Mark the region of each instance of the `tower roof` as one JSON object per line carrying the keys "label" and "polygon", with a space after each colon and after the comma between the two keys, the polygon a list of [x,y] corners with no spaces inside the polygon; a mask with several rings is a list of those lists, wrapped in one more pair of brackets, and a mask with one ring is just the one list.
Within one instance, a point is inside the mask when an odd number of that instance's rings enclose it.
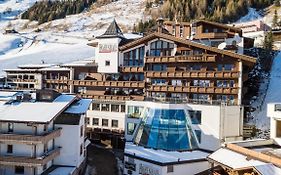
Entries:
{"label": "tower roof", "polygon": [[106,32],[102,35],[97,38],[100,38],[115,37],[124,37],[122,32],[115,19],[114,19],[107,29]]}

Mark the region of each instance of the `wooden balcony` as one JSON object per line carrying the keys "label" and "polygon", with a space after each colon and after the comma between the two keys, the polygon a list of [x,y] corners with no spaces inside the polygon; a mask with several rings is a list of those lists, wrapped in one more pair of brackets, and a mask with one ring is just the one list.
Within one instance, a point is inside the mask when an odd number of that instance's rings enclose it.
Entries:
{"label": "wooden balcony", "polygon": [[58,137],[61,135],[61,128],[58,128],[58,129],[51,131],[48,132],[41,135],[33,135],[17,134],[11,133],[13,134],[7,133],[1,133],[0,136],[0,142],[9,143],[15,143],[32,144],[44,144],[48,142],[48,141]]}
{"label": "wooden balcony", "polygon": [[145,83],[141,81],[103,81],[85,80],[57,80],[47,79],[46,78],[45,83],[56,84],[63,84],[79,86],[84,86],[101,87],[112,87],[129,88],[143,88],[145,87]]}
{"label": "wooden balcony", "polygon": [[60,148],[56,148],[56,149],[50,151],[39,157],[18,156],[12,155],[1,155],[0,158],[0,165],[7,166],[26,166],[31,167],[42,166],[48,162],[54,159],[58,156],[60,155]]}
{"label": "wooden balcony", "polygon": [[143,71],[143,67],[128,67],[122,66],[124,67],[119,67],[120,71],[120,72],[125,73],[142,73]]}
{"label": "wooden balcony", "polygon": [[233,71],[226,72],[226,71],[221,72],[219,71],[192,71],[188,72],[184,71],[177,71],[173,72],[159,71],[160,72],[154,71],[148,71],[144,73],[147,78],[208,78],[206,79],[213,78],[224,78],[222,79],[229,78],[233,79],[235,78],[239,78],[239,72]]}
{"label": "wooden balcony", "polygon": [[198,54],[200,55],[196,55],[178,56],[151,56],[145,57],[146,63],[173,63],[180,62],[178,63],[189,62],[215,62],[216,60],[216,55],[202,54]]}
{"label": "wooden balcony", "polygon": [[115,95],[100,95],[84,94],[79,95],[84,98],[88,98],[93,99],[100,100],[117,101],[127,101],[131,100],[142,101],[144,100],[144,96],[138,95],[123,96]]}
{"label": "wooden balcony", "polygon": [[212,94],[230,94],[234,95],[238,94],[238,88],[230,87],[206,87],[188,86],[182,86],[164,85],[153,85],[148,88],[149,91],[158,92],[162,92],[181,93],[193,93]]}
{"label": "wooden balcony", "polygon": [[228,34],[225,32],[219,32],[221,33],[215,32],[212,32],[208,33],[200,33],[196,35],[195,34],[195,39],[223,39],[228,37]]}

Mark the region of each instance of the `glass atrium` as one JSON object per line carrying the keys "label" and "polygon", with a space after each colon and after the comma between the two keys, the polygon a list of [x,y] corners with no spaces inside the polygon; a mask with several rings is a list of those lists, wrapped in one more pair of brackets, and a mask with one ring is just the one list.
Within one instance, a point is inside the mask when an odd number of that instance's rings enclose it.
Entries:
{"label": "glass atrium", "polygon": [[149,148],[166,150],[169,151],[184,151],[193,149],[198,148],[198,144],[197,139],[194,133],[191,128],[191,120],[187,112],[183,109],[168,109],[146,108],[143,114],[143,118],[138,129],[136,136],[134,140],[135,144]]}

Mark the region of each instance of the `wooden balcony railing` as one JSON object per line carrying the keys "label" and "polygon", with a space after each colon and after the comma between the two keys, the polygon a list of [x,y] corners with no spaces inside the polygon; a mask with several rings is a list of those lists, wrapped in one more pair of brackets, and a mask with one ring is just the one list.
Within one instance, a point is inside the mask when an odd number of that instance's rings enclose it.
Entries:
{"label": "wooden balcony railing", "polygon": [[31,167],[42,166],[55,158],[60,155],[60,148],[56,148],[56,149],[50,151],[39,157],[18,156],[12,155],[1,155],[0,158],[0,165],[11,166],[27,166]]}
{"label": "wooden balcony railing", "polygon": [[51,131],[48,132],[41,135],[30,135],[20,134],[0,133],[0,142],[11,143],[17,143],[34,144],[44,144],[48,142],[50,140],[59,137],[61,134],[61,128],[58,128],[58,129]]}
{"label": "wooden balcony railing", "polygon": [[235,95],[238,94],[238,88],[232,87],[206,87],[188,86],[182,86],[164,85],[153,85],[148,88],[149,91],[159,92],[163,92],[182,93],[197,93],[216,94],[231,94]]}
{"label": "wooden balcony railing", "polygon": [[118,101],[126,101],[131,100],[142,101],[144,100],[144,96],[138,95],[123,96],[115,95],[100,95],[84,94],[79,95],[84,98],[88,98],[92,99],[101,100]]}
{"label": "wooden balcony railing", "polygon": [[226,72],[226,71],[221,72],[219,71],[192,71],[188,72],[184,71],[177,71],[173,72],[159,71],[160,72],[154,71],[148,71],[144,73],[147,78],[176,78],[174,77],[183,78],[233,78],[239,78],[239,72],[233,71]]}
{"label": "wooden balcony railing", "polygon": [[195,34],[195,39],[221,39],[229,37],[227,36],[229,35],[225,32],[219,32],[221,33],[214,32],[210,32],[212,33],[200,33],[196,35]]}
{"label": "wooden balcony railing", "polygon": [[216,55],[202,54],[198,54],[200,55],[196,55],[178,56],[151,56],[145,57],[146,63],[172,63],[181,62],[179,63],[186,62],[215,62],[216,60]]}
{"label": "wooden balcony railing", "polygon": [[119,67],[120,71],[120,72],[127,73],[134,73],[143,72],[143,67],[126,67],[122,66],[124,67]]}
{"label": "wooden balcony railing", "polygon": [[87,86],[104,87],[113,87],[130,88],[143,88],[145,87],[145,83],[141,81],[102,81],[84,80],[58,80],[46,79],[45,81],[46,83],[55,84],[63,84],[81,86]]}

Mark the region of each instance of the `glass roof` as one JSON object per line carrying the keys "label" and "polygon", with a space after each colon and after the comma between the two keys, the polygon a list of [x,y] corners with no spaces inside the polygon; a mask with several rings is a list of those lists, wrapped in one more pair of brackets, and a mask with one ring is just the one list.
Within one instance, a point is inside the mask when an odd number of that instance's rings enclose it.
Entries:
{"label": "glass roof", "polygon": [[169,151],[180,151],[191,150],[198,147],[198,143],[195,134],[191,128],[191,121],[189,116],[187,112],[183,109],[162,109],[146,108],[143,114],[143,118],[138,129],[134,142],[138,145],[150,148],[157,149],[161,149]]}

